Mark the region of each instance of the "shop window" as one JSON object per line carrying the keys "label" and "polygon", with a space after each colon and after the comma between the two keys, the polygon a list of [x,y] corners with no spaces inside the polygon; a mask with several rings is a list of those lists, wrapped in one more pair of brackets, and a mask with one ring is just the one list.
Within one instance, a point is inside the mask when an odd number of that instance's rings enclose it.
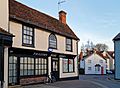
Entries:
{"label": "shop window", "polygon": [[36,58],[35,63],[35,75],[42,75],[47,74],[47,60],[43,58]]}
{"label": "shop window", "polygon": [[49,39],[49,48],[51,48],[56,49],[57,47],[57,39],[55,35],[54,34],[50,34]]}
{"label": "shop window", "polygon": [[17,83],[17,57],[11,56],[9,58],[9,84],[12,84],[13,85]]}
{"label": "shop window", "polygon": [[34,58],[25,57],[21,57],[20,60],[20,76],[29,75],[34,75]]}
{"label": "shop window", "polygon": [[69,72],[67,73],[71,72],[74,72],[74,59],[67,59],[65,58],[61,61],[63,61],[63,72]]}
{"label": "shop window", "polygon": [[66,38],[66,51],[72,51],[72,39]]}
{"label": "shop window", "polygon": [[31,75],[29,76],[38,75],[46,75],[47,73],[47,59],[43,58],[33,58],[25,57],[21,57],[20,60],[20,76],[27,76]]}
{"label": "shop window", "polygon": [[23,26],[22,39],[22,45],[24,46],[28,46],[33,47],[34,45],[34,32],[33,28],[27,26]]}

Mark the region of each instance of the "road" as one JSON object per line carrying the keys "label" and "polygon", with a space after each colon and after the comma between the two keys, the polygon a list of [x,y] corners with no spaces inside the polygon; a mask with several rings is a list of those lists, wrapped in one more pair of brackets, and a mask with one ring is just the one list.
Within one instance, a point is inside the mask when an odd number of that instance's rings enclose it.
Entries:
{"label": "road", "polygon": [[81,81],[83,80],[86,81],[84,80],[89,81],[92,83],[102,86],[104,88],[120,88],[120,80],[114,80],[114,75],[80,75],[79,77],[79,81],[80,79]]}
{"label": "road", "polygon": [[44,84],[26,85],[28,86],[13,87],[16,88],[120,88],[120,80],[114,80],[114,76],[112,75],[80,75],[79,78],[79,80],[74,80],[60,81],[52,83]]}

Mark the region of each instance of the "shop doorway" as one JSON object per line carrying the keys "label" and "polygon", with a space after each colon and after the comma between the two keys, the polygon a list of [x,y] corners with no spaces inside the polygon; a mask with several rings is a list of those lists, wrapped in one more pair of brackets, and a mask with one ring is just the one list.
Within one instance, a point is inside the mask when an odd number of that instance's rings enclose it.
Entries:
{"label": "shop doorway", "polygon": [[57,58],[52,58],[51,61],[51,71],[53,76],[54,76],[57,82],[59,79],[59,59]]}

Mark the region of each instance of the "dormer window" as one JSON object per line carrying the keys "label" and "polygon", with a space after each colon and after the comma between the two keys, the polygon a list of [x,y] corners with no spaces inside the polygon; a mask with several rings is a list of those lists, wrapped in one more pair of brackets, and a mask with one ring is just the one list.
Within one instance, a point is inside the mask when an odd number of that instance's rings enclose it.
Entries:
{"label": "dormer window", "polygon": [[24,26],[23,27],[22,32],[23,30],[22,35],[22,45],[24,46],[28,46],[33,47],[34,45],[34,31],[32,27]]}
{"label": "dormer window", "polygon": [[49,39],[49,48],[56,49],[57,49],[57,39],[55,35],[54,34],[50,34]]}

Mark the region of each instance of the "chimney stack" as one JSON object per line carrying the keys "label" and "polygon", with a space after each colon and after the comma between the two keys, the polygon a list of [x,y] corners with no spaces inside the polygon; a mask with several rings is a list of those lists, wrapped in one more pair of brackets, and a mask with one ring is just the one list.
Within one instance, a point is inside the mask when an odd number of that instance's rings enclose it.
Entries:
{"label": "chimney stack", "polygon": [[66,15],[67,13],[63,11],[60,11],[59,14],[59,21],[64,24],[66,24]]}

